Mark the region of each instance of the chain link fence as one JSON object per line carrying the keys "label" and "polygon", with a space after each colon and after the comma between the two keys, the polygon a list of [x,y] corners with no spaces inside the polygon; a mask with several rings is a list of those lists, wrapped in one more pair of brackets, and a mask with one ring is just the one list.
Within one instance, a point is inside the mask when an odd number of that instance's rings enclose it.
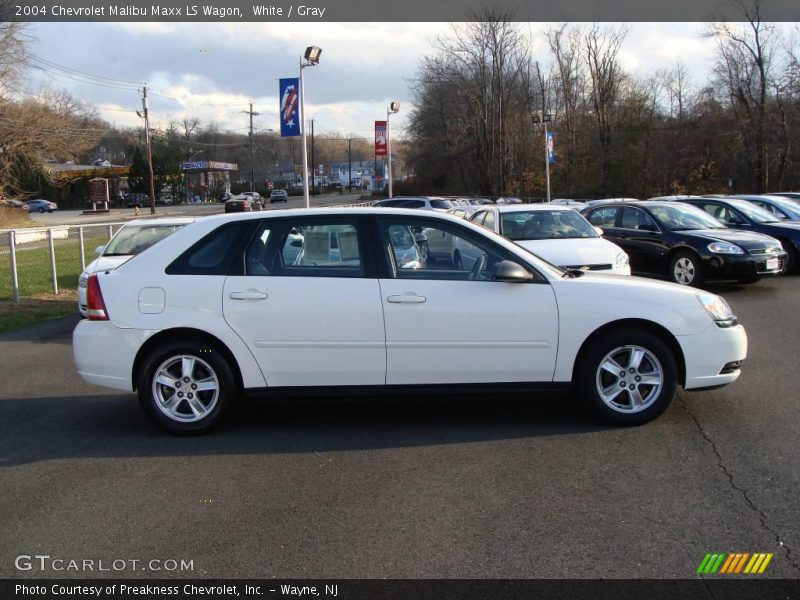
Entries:
{"label": "chain link fence", "polygon": [[112,235],[125,223],[103,223],[105,224],[4,230],[0,231],[0,301],[18,302],[20,298],[36,296],[47,293],[58,294],[60,290],[77,290],[78,278],[85,266],[96,258],[95,247],[107,244]]}

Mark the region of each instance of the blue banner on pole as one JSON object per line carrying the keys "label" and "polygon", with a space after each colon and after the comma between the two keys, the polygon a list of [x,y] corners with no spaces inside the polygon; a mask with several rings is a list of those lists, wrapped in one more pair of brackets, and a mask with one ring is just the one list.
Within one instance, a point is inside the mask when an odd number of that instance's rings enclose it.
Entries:
{"label": "blue banner on pole", "polygon": [[554,142],[554,132],[547,132],[547,136],[546,140],[547,146],[547,159],[549,164],[555,163]]}
{"label": "blue banner on pole", "polygon": [[279,106],[281,136],[286,137],[301,136],[299,117],[299,78],[283,78],[279,80],[279,86],[280,108]]}

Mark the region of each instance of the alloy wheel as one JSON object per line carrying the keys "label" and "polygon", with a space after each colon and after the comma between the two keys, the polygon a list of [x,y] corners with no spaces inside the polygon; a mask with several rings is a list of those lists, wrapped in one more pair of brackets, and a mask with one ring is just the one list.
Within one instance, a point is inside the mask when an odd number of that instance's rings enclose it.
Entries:
{"label": "alloy wheel", "polygon": [[645,410],[656,401],[664,384],[664,372],[660,362],[653,353],[641,346],[629,345],[615,348],[600,361],[596,374],[597,392],[604,403],[615,411],[625,413],[635,413]]}
{"label": "alloy wheel", "polygon": [[203,419],[213,411],[219,398],[220,382],[213,368],[205,361],[195,356],[182,354],[168,358],[156,369],[152,384],[152,391],[156,405],[162,413],[172,420],[180,422],[195,422]]}

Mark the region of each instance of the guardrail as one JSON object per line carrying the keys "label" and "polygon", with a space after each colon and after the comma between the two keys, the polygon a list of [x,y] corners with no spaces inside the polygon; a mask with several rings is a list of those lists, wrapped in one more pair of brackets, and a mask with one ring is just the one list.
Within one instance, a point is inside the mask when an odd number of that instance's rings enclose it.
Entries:
{"label": "guardrail", "polygon": [[46,293],[58,294],[60,289],[77,289],[79,276],[88,262],[94,259],[96,246],[105,245],[117,230],[126,223],[119,222],[91,225],[58,226],[49,228],[33,228],[0,230],[0,297],[0,301],[11,300],[17,304],[21,298]]}

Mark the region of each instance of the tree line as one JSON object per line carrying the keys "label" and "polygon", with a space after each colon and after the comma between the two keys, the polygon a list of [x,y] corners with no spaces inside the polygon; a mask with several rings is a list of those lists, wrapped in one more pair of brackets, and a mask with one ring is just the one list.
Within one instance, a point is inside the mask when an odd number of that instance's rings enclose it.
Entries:
{"label": "tree line", "polygon": [[435,53],[423,59],[411,86],[416,101],[409,128],[406,160],[416,174],[415,189],[425,193],[545,196],[544,133],[531,119],[541,111],[552,116],[548,127],[555,132],[556,162],[550,166],[553,197],[590,198],[629,196],[646,198],[661,194],[763,192],[800,188],[800,143],[800,77],[796,33],[788,35],[761,19],[760,5],[741,3],[741,23],[711,23],[703,34],[715,42],[715,60],[710,80],[697,83],[681,62],[643,77],[626,73],[619,58],[629,30],[624,26],[566,24],[548,27],[541,35],[549,59],[544,63],[532,59],[533,39],[523,24],[513,23],[510,14],[491,8],[473,16],[472,22],[452,25],[450,34],[437,40]]}

